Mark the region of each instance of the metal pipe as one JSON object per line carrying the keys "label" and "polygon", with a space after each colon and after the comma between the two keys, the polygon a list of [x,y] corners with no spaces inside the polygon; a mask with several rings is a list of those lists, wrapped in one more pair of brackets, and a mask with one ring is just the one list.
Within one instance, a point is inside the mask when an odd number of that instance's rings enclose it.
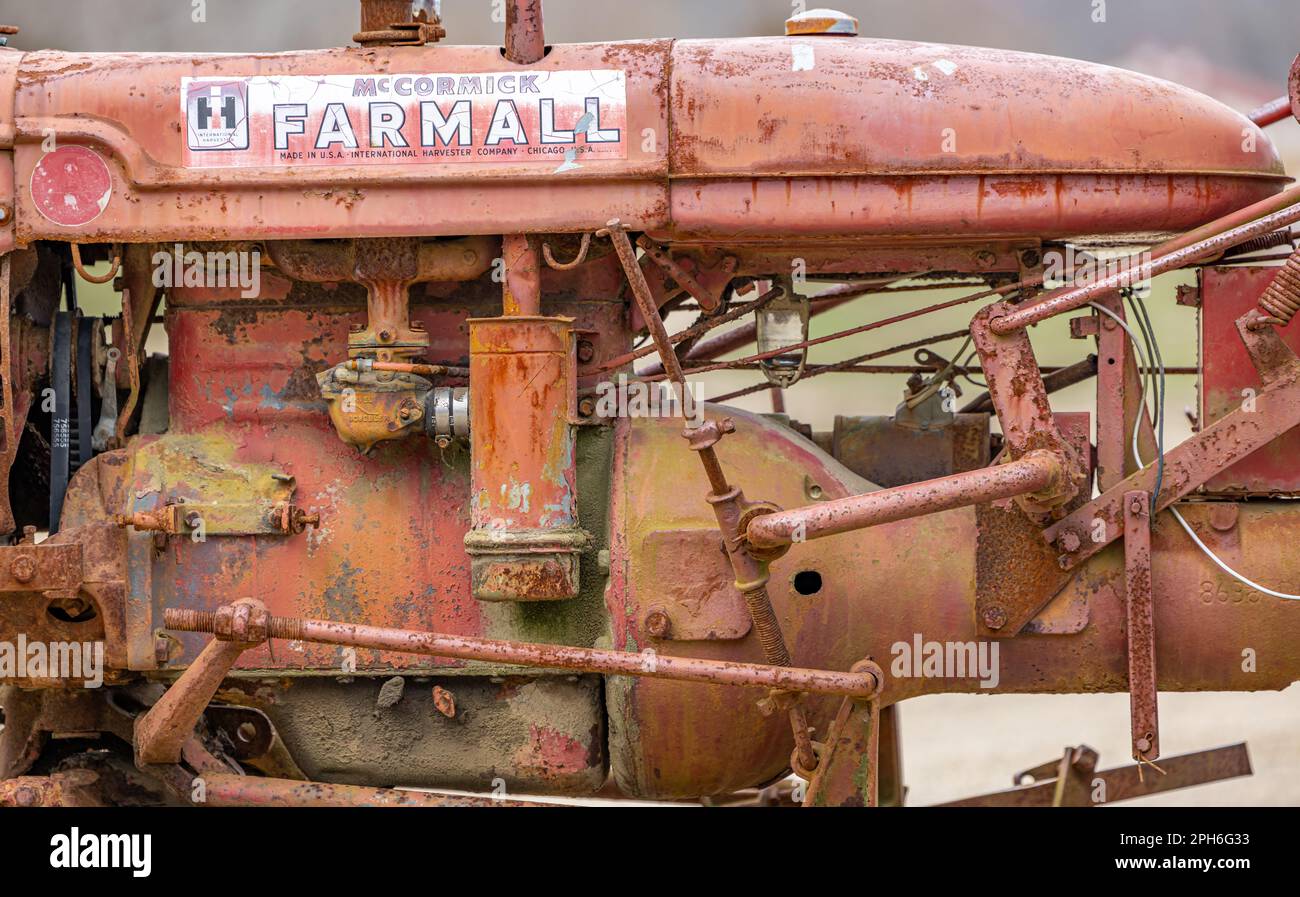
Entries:
{"label": "metal pipe", "polygon": [[1250,112],[1248,116],[1254,124],[1261,128],[1292,117],[1292,105],[1290,96],[1283,96],[1260,106]]}
{"label": "metal pipe", "polygon": [[750,544],[759,548],[773,548],[947,510],[1043,491],[1064,475],[1060,459],[1049,450],[1034,450],[1015,461],[918,483],[901,486],[759,517],[748,523],[747,537]]}
{"label": "metal pipe", "polygon": [[[1081,287],[1064,288],[991,320],[988,325],[995,334],[1004,335],[1080,307],[1131,285],[1145,281],[1165,272],[1192,264],[1204,258],[1217,255],[1230,248],[1255,237],[1289,226],[1300,220],[1300,195],[1291,195],[1291,204],[1284,209],[1170,251],[1164,246],[1156,248],[1149,260]],[[1246,210],[1233,215],[1241,216]],[[1293,194],[1294,188],[1285,193]]]}
{"label": "metal pipe", "polygon": [[[880,684],[871,673],[852,673],[576,647],[504,641],[319,620],[268,616],[263,619],[268,637],[440,657],[599,674],[626,675],[733,686],[771,688],[788,691],[847,696],[869,699],[879,691]],[[213,632],[216,613],[168,607],[164,613],[165,627],[180,631]]]}
{"label": "metal pipe", "polygon": [[545,56],[545,41],[541,0],[507,0],[504,47],[506,59],[518,65],[530,65],[539,61]]}
{"label": "metal pipe", "polygon": [[502,253],[504,264],[503,300],[504,316],[535,317],[541,315],[541,258],[538,244],[535,238],[520,234],[504,235],[502,245]]}

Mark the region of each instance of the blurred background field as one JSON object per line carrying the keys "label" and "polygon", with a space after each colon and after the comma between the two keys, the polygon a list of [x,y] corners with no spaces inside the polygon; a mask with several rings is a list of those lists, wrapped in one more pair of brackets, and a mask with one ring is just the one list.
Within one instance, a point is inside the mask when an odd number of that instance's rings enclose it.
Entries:
{"label": "blurred background field", "polygon": [[[1244,111],[1285,92],[1287,71],[1300,46],[1300,3],[1290,0],[1107,0],[1105,23],[1093,22],[1094,0],[840,0],[829,4],[859,17],[862,35],[1027,50],[1112,64],[1184,83]],[[1100,751],[1103,768],[1128,762],[1128,699],[1123,694],[1062,696],[935,696],[906,703],[901,710],[909,804],[932,803],[1008,787],[1012,773],[1058,756],[1064,746],[1087,743]],[[269,51],[341,45],[356,31],[357,9],[354,0],[206,0],[206,23],[192,22],[192,0],[0,0],[0,21],[23,28],[16,47],[111,51]],[[1249,742],[1256,776],[1149,799],[1147,804],[1300,804],[1300,685],[1281,693],[1161,695],[1163,751],[1172,755],[1244,740]],[[704,38],[779,33],[792,5],[784,0],[660,0],[656,2],[545,0],[547,36],[554,43],[656,37]],[[787,408],[794,418],[828,430],[836,414],[890,414],[902,395],[904,376],[833,374],[800,383],[787,393]],[[966,326],[976,306],[966,306],[813,349],[809,362],[825,363]],[[1175,287],[1194,278],[1179,273],[1159,280],[1149,301],[1167,366],[1193,366],[1197,360],[1196,314],[1172,301]],[[818,336],[962,294],[949,290],[862,298],[814,320],[811,335]],[[499,43],[501,25],[491,20],[492,0],[443,0],[449,43]],[[1044,365],[1068,365],[1092,351],[1092,342],[1070,340],[1065,317],[1035,328],[1031,337]],[[1167,405],[1171,446],[1191,433],[1184,411],[1197,407],[1194,377],[1170,377]],[[1270,128],[1292,172],[1300,171],[1300,125],[1290,121]],[[1095,385],[1089,381],[1053,396],[1057,410],[1092,411]],[[757,382],[753,371],[709,375],[706,398]],[[82,284],[97,314],[118,307],[112,293]],[[755,411],[772,410],[766,392],[736,402]],[[935,346],[940,354],[955,352],[960,340]],[[676,314],[669,328],[685,326],[692,318]],[[151,349],[166,351],[161,333]],[[908,364],[907,354],[883,361]]]}

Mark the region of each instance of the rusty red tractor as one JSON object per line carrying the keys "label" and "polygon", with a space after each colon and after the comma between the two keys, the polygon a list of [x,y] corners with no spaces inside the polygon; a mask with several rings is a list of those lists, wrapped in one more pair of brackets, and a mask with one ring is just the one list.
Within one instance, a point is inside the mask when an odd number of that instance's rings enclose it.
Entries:
{"label": "rusty red tractor", "polygon": [[[1244,745],[1170,758],[1161,754],[1157,691],[1276,691],[1300,678],[1300,503],[1300,329],[1300,253],[1292,253],[1300,199],[1263,127],[1300,113],[1300,63],[1291,72],[1289,95],[1248,117],[1175,84],[1103,66],[1023,53],[869,39],[849,15],[814,9],[771,37],[546,45],[539,0],[508,0],[504,46],[448,46],[435,3],[362,0],[357,47],[271,54],[118,54],[0,49],[0,466],[0,662],[0,804],[404,805],[513,804],[517,794],[864,806],[902,804],[897,704],[927,693],[980,691],[975,677],[899,674],[890,647],[919,633],[953,663],[996,644],[999,693],[1129,692],[1133,764],[1102,770],[1087,747],[1033,770],[1035,782],[963,804],[1084,804],[1098,775],[1113,801],[1250,773]],[[863,417],[851,391],[839,395],[833,431],[813,431],[783,397],[800,380],[842,371],[913,374],[894,414]],[[1166,369],[1142,284],[1180,268],[1200,278],[1179,300],[1200,322],[1199,365]],[[969,328],[831,364],[810,364],[809,348],[968,303]],[[863,295],[911,291],[919,298],[908,311],[810,339],[809,319]],[[691,402],[693,378],[720,369],[750,370],[773,414]],[[1074,335],[1096,345],[1078,364],[1049,369],[1036,360],[1030,326],[1071,312]],[[1191,438],[1164,445],[1164,376],[1198,377],[1200,405]],[[77,305],[76,283],[89,280],[120,292],[121,315],[94,317]],[[1093,379],[1096,414],[1054,412],[1052,393]],[[657,415],[609,402],[611,386],[664,402]],[[970,285],[963,297],[925,305],[924,289]],[[988,391],[957,404],[952,382],[967,375]],[[165,330],[167,356],[145,353],[146,340]]]}

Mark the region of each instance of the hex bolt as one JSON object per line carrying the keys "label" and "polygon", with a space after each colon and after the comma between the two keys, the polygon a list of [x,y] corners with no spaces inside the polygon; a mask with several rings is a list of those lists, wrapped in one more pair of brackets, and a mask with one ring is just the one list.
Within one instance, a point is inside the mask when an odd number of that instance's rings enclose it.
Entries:
{"label": "hex bolt", "polygon": [[1143,516],[1146,512],[1147,502],[1140,498],[1134,498],[1130,503],[1130,512],[1136,516]]}
{"label": "hex bolt", "polygon": [[1081,545],[1081,540],[1078,534],[1073,531],[1066,531],[1061,534],[1058,539],[1058,545],[1060,549],[1066,552],[1071,553],[1078,551]]}
{"label": "hex bolt", "polygon": [[39,797],[38,793],[35,789],[28,786],[23,786],[15,790],[14,798],[18,806],[27,807],[37,806],[39,803]]}
{"label": "hex bolt", "polygon": [[645,619],[644,623],[647,633],[654,638],[661,639],[667,638],[671,631],[671,619],[663,608],[656,607],[650,610]]}
{"label": "hex bolt", "polygon": [[23,555],[14,559],[10,566],[10,573],[13,579],[20,583],[29,583],[34,579],[36,572],[36,565],[35,561],[31,556]]}
{"label": "hex bolt", "polygon": [[1148,738],[1142,737],[1135,742],[1135,747],[1138,753],[1144,755],[1151,749],[1151,743]]}
{"label": "hex bolt", "polygon": [[595,415],[596,407],[595,401],[589,397],[585,397],[578,402],[578,411],[581,417],[591,417]]}
{"label": "hex bolt", "polygon": [[995,605],[988,608],[983,612],[982,617],[984,623],[987,628],[991,630],[999,630],[1003,628],[1008,621],[1008,616],[1005,610],[1000,606]]}
{"label": "hex bolt", "polygon": [[577,344],[577,358],[580,363],[587,364],[594,360],[595,356],[595,346],[590,340],[579,340]]}

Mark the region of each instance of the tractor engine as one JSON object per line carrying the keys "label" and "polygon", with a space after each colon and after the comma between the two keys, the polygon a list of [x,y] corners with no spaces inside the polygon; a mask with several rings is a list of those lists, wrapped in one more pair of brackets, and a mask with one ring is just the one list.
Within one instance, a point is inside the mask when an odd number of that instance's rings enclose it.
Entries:
{"label": "tractor engine", "polygon": [[[998,647],[997,693],[1130,691],[1135,762],[1159,759],[1157,691],[1283,689],[1300,677],[1300,604],[1241,584],[1223,565],[1283,593],[1300,591],[1300,569],[1281,547],[1300,540],[1298,423],[1300,256],[1290,256],[1300,200],[1260,125],[1191,89],[1103,66],[1014,52],[870,39],[850,17],[816,10],[769,37],[546,45],[536,0],[511,0],[504,46],[453,46],[423,4],[370,2],[353,48],[269,54],[103,54],[0,48],[0,454],[8,479],[0,513],[0,644],[99,647],[102,664],[76,673],[25,659],[1,678],[0,804],[22,783],[46,802],[185,802],[197,775],[210,803],[457,801],[412,790],[713,800],[801,776],[811,803],[902,803],[894,705],[926,693],[989,690],[987,681],[894,673],[891,646],[913,640]],[[830,430],[804,424],[787,390],[825,368],[808,361],[821,313],[860,308],[849,335],[888,325],[859,297],[918,289],[908,320],[934,310],[918,288],[966,288],[970,329],[873,354],[839,366],[913,375],[898,409],[868,409],[844,389]],[[1129,294],[1138,280],[1189,267],[1199,272],[1182,311],[1200,318],[1199,423],[1187,443],[1165,447],[1148,382],[1157,367]],[[1034,357],[1032,324],[1068,312],[1092,354],[1074,366],[1048,371]],[[696,399],[697,379],[718,368],[749,369],[772,414]],[[1053,286],[1052,264],[1082,246],[1134,261],[1134,268]],[[1094,414],[1054,412],[1050,394],[1089,379],[1098,385]],[[121,309],[96,317],[77,301],[100,283]],[[953,378],[978,369],[988,391],[955,403]],[[1267,659],[1244,671],[1243,648]],[[294,785],[320,783],[310,802]]]}

